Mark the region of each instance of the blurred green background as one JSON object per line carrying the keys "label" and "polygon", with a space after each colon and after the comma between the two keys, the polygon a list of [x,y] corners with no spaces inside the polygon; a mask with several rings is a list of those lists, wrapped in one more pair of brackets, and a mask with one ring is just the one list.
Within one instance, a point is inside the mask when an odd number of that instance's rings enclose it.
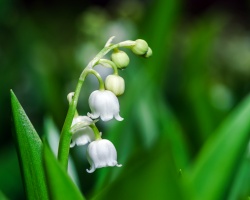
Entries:
{"label": "blurred green background", "polygon": [[[87,174],[85,170],[89,165],[85,157],[86,147],[78,147],[71,150],[72,158],[75,164],[79,187],[88,199],[98,191],[102,193],[101,199],[117,199],[117,194],[122,199],[165,199],[181,199],[182,194],[177,192],[179,176],[184,176],[193,164],[200,151],[222,121],[250,91],[250,37],[249,16],[250,6],[249,1],[221,1],[211,0],[201,1],[193,0],[183,1],[179,0],[115,1],[82,1],[0,0],[0,160],[0,198],[17,199],[25,199],[15,146],[12,137],[12,125],[9,93],[10,89],[14,91],[37,131],[41,136],[50,135],[52,128],[56,132],[61,129],[68,109],[67,94],[75,89],[79,75],[86,65],[102,48],[108,38],[115,35],[115,42],[131,39],[141,38],[146,40],[153,51],[153,57],[146,59],[137,57],[125,49],[132,61],[127,69],[119,73],[126,80],[126,93],[119,98],[121,114],[126,119],[121,122],[113,121],[106,123],[98,122],[97,125],[103,133],[103,137],[111,140],[117,148],[119,162],[124,165],[120,169],[112,168],[99,169],[93,174]],[[229,179],[228,183],[221,199],[245,199],[249,193],[249,185],[233,185],[240,172],[236,167]],[[85,115],[89,110],[87,100],[91,91],[97,89],[97,81],[92,77],[88,77],[81,94],[78,110],[81,115]],[[249,167],[249,153],[246,161]],[[234,188],[242,187],[240,191]],[[105,72],[99,71],[105,76]]]}

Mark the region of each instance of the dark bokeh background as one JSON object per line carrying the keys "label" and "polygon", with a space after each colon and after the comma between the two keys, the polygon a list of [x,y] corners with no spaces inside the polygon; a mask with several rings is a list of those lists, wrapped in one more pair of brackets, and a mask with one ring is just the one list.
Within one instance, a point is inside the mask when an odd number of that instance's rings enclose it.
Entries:
{"label": "dark bokeh background", "polygon": [[[164,18],[151,18],[159,7],[155,6],[162,4],[162,10],[168,4],[163,1],[97,1],[80,1],[0,0],[0,145],[0,190],[11,199],[21,199],[24,195],[12,134],[11,109],[10,105],[9,90],[12,88],[39,134],[43,135],[45,118],[50,115],[58,129],[62,127],[68,106],[66,95],[73,90],[81,71],[91,59],[102,47],[110,36],[115,35],[117,43],[122,40],[142,38],[147,40],[150,46],[156,44],[157,38],[157,31],[161,30],[161,22],[165,21],[172,30],[166,29],[164,35],[159,35],[159,39],[165,36],[166,40],[162,41],[161,49],[153,49],[154,55],[150,67],[147,60],[142,60],[129,53],[131,60],[131,67],[121,73],[128,82],[141,74],[134,74],[133,67],[143,71],[144,66],[148,67],[145,71],[151,81],[139,91],[142,95],[145,88],[156,85],[162,98],[171,109],[180,123],[190,154],[190,160],[194,159],[198,151],[209,135],[228,113],[250,91],[250,6],[249,1],[238,1],[234,0],[226,1],[207,1],[190,0],[177,3],[173,10],[165,8],[172,20]],[[86,94],[82,94],[81,99],[85,104],[79,104],[79,110],[83,114],[89,111],[86,103],[88,95],[95,87],[85,87]],[[90,181],[88,187],[82,183],[82,189],[89,196],[93,189],[94,179],[88,175],[78,173]],[[121,97],[121,113],[125,112],[122,107],[126,103],[126,99]],[[138,125],[133,125],[135,130],[142,131]],[[109,126],[101,125],[104,130],[109,130]],[[92,84],[92,79],[88,78],[86,84]],[[158,67],[158,72],[149,69]],[[126,113],[131,109],[127,104]],[[128,84],[128,89],[136,86]],[[77,152],[73,151],[73,157],[77,156]],[[80,163],[77,168],[84,167]],[[84,168],[88,165],[85,160]],[[142,103],[141,110],[145,107]],[[160,74],[158,79],[156,73]]]}

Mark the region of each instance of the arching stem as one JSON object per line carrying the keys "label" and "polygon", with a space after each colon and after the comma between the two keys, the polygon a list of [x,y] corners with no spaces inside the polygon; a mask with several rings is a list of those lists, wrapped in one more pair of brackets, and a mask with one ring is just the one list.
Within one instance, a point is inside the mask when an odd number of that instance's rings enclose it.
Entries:
{"label": "arching stem", "polygon": [[[64,124],[61,132],[58,151],[58,159],[61,164],[65,170],[67,170],[68,162],[69,151],[71,140],[72,135],[70,131],[71,125],[76,112],[77,103],[83,83],[86,77],[89,73],[93,74],[98,78],[100,86],[100,89],[104,89],[104,84],[100,76],[93,68],[99,61],[102,57],[106,55],[107,53],[115,48],[122,47],[128,47],[128,48],[134,45],[136,43],[133,41],[126,41],[116,44],[111,44],[112,38],[111,38],[106,45],[97,55],[87,66],[82,72],[78,81],[74,94],[73,98],[70,104]],[[92,127],[95,133],[96,130],[96,137],[98,138],[101,135],[96,127]],[[98,135],[97,133],[99,133],[99,136]]]}

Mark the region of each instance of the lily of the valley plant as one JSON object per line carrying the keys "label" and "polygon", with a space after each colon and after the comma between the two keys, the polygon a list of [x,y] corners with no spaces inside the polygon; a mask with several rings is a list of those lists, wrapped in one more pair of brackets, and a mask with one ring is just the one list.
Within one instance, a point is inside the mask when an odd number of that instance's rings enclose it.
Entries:
{"label": "lily of the valley plant", "polygon": [[[128,40],[116,44],[112,44],[113,36],[107,42],[105,46],[87,66],[83,71],[80,76],[78,83],[74,92],[69,93],[68,100],[70,105],[66,119],[61,133],[58,154],[59,162],[67,169],[69,149],[81,145],[88,145],[87,152],[87,158],[90,164],[90,169],[86,169],[88,173],[92,173],[98,168],[113,166],[121,167],[122,165],[117,163],[117,153],[115,148],[111,141],[102,138],[105,134],[102,135],[95,124],[99,118],[103,121],[108,121],[114,118],[118,121],[122,121],[123,119],[120,115],[120,105],[117,96],[123,95],[125,88],[125,80],[119,75],[118,70],[125,69],[128,65],[130,60],[127,54],[118,48],[128,48],[135,54],[146,58],[152,55],[152,51],[145,40],[139,39],[134,41]],[[89,97],[89,105],[91,112],[84,116],[78,115],[77,109],[76,109],[81,88],[87,75],[92,74],[98,79],[99,85],[99,89],[92,92]],[[106,76],[105,82],[94,68],[96,65],[100,65],[104,67],[108,67],[113,69],[113,74]],[[105,59],[103,57],[112,50],[111,60]]]}

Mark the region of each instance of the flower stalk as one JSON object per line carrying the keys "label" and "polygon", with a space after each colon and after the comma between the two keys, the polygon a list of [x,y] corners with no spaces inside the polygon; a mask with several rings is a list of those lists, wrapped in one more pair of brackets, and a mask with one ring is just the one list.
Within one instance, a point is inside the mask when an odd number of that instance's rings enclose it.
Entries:
{"label": "flower stalk", "polygon": [[[95,75],[99,82],[99,92],[101,92],[97,97],[98,100],[100,95],[102,93],[102,95],[106,95],[108,99],[110,99],[116,105],[115,113],[106,112],[107,111],[99,106],[102,105],[109,105],[109,102],[98,104],[93,107],[97,106],[95,112],[91,115],[94,116],[101,117],[101,119],[106,119],[106,121],[114,117],[121,122],[122,118],[119,115],[119,104],[117,101],[115,94],[107,90],[105,90],[105,86],[103,81],[101,77],[98,72],[93,69],[97,64],[101,64],[105,67],[112,67],[114,71],[114,75],[118,76],[118,68],[117,64],[111,61],[106,59],[101,59],[112,50],[118,50],[118,48],[123,47],[132,49],[138,46],[141,48],[140,45],[141,43],[129,40],[121,42],[117,44],[112,44],[112,39],[115,37],[111,37],[107,42],[105,46],[96,56],[86,67],[82,72],[80,76],[74,93],[71,94],[69,102],[69,107],[65,121],[61,132],[58,151],[58,158],[59,162],[66,171],[68,164],[68,159],[71,141],[73,132],[71,130],[72,122],[74,117],[78,117],[78,113],[76,109],[81,89],[87,75],[91,74]],[[95,140],[101,140],[101,134],[95,125],[95,123],[93,123],[88,126],[93,130],[95,136]],[[127,58],[123,61],[120,61],[119,57],[115,59],[122,64],[129,61]],[[105,111],[106,116],[104,116],[98,111]],[[118,91],[119,94],[124,92],[122,91]],[[121,57],[126,57],[126,55],[122,55]],[[112,86],[111,88],[114,90]],[[77,142],[78,141],[76,137]]]}
{"label": "flower stalk", "polygon": [[90,126],[94,132],[95,138],[95,140],[97,140],[101,139],[101,134],[95,124],[91,124]]}
{"label": "flower stalk", "polygon": [[58,159],[62,166],[67,170],[68,164],[69,149],[71,141],[72,134],[71,134],[70,130],[73,119],[75,115],[76,109],[77,104],[79,96],[83,83],[83,81],[79,79],[79,80],[76,87],[73,98],[70,104],[66,117],[61,133],[60,138],[58,152]]}

